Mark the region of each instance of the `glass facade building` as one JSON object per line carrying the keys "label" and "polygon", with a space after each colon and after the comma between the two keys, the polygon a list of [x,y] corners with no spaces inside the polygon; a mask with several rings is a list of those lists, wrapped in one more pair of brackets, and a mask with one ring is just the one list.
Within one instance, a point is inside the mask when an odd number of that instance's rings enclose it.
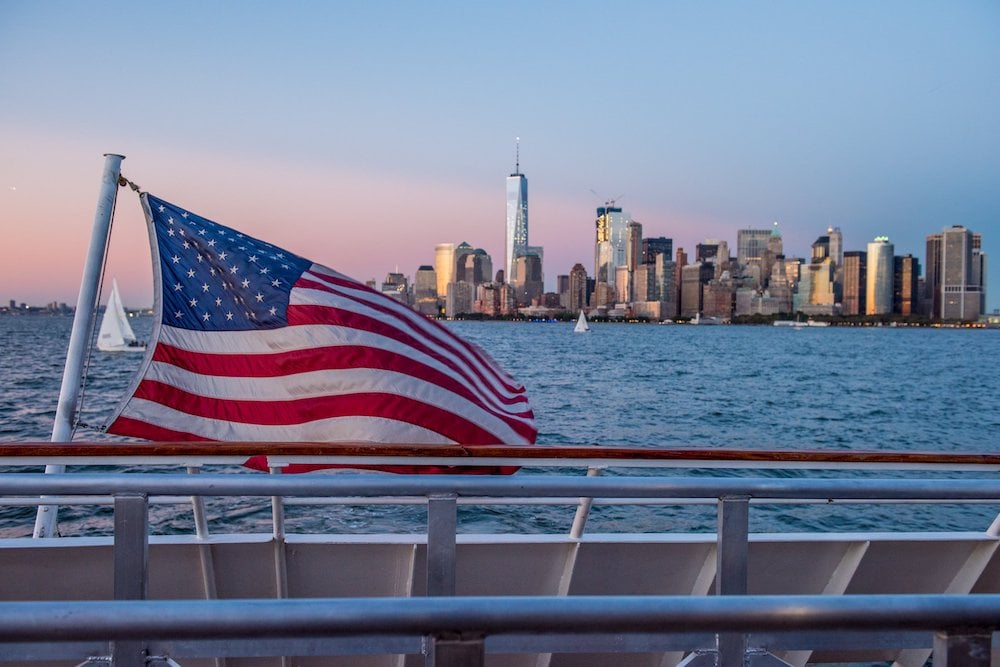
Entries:
{"label": "glass facade building", "polygon": [[887,236],[879,236],[867,245],[866,314],[871,315],[888,314],[892,312],[893,303],[894,247]]}
{"label": "glass facade building", "polygon": [[528,252],[528,185],[526,177],[518,171],[506,178],[506,222],[504,268],[507,282],[513,285],[518,278],[516,263],[517,258]]}

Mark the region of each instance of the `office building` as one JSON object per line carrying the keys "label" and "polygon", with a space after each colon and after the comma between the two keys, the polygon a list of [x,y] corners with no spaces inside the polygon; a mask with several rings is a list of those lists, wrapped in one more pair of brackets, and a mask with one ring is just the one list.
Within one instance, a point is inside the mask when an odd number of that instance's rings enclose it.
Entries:
{"label": "office building", "polygon": [[959,225],[945,229],[939,234],[927,235],[927,246],[925,290],[932,317],[947,320],[973,321],[978,319],[984,311],[986,268],[986,258],[981,249],[981,236]]}
{"label": "office building", "polygon": [[909,254],[907,255],[894,257],[893,300],[893,313],[910,316],[919,312],[918,286],[920,269],[918,259]]}
{"label": "office building", "polygon": [[578,263],[572,267],[569,276],[569,282],[568,291],[569,295],[567,307],[570,311],[575,312],[586,309],[587,305],[588,291],[588,284],[586,269],[582,264]]}
{"label": "office building", "polygon": [[866,307],[866,315],[879,315],[892,313],[893,300],[894,247],[887,236],[879,236],[867,245]]}
{"label": "office building", "polygon": [[504,269],[507,282],[513,284],[518,278],[515,265],[518,257],[528,252],[528,183],[524,174],[520,173],[519,166],[519,145],[518,143],[515,172],[506,178],[506,219]]}
{"label": "office building", "polygon": [[647,264],[651,264],[655,263],[657,255],[662,254],[666,255],[668,262],[673,254],[673,244],[671,238],[663,237],[646,237],[642,239],[642,263]]}
{"label": "office building", "polygon": [[768,243],[772,234],[772,229],[740,229],[737,233],[737,261],[740,265],[761,264],[768,249]]}
{"label": "office building", "polygon": [[441,243],[436,245],[434,267],[438,295],[442,298],[446,297],[448,284],[454,281],[455,275],[455,244],[451,243]]}
{"label": "office building", "polygon": [[867,254],[861,251],[849,251],[844,253],[844,264],[841,272],[843,293],[842,300],[842,314],[848,316],[864,315],[866,311],[866,288],[867,282],[866,263]]}
{"label": "office building", "polygon": [[619,274],[618,267],[628,267],[626,262],[628,223],[632,221],[630,215],[618,207],[607,205],[597,208],[597,218],[595,222],[595,266],[594,277],[596,285],[594,306],[606,306],[612,303],[617,293],[616,284]]}

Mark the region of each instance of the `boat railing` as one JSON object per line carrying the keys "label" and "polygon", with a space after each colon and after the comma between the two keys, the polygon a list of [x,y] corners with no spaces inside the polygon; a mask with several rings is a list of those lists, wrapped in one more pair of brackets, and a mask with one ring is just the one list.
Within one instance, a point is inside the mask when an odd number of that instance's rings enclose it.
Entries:
{"label": "boat railing", "polygon": [[[132,664],[124,653],[136,637],[183,641],[241,635],[245,617],[236,605],[221,601],[140,603],[146,597],[150,540],[149,507],[151,498],[258,497],[273,498],[273,539],[278,546],[285,538],[281,499],[416,500],[426,504],[426,596],[451,600],[406,601],[395,613],[380,609],[386,602],[279,600],[253,602],[264,618],[287,618],[287,624],[268,630],[258,643],[278,636],[301,639],[303,628],[327,624],[330,636],[402,633],[431,639],[426,652],[442,664],[481,664],[485,638],[519,633],[520,639],[552,633],[616,632],[606,613],[620,605],[625,618],[629,608],[648,610],[659,624],[634,646],[660,646],[652,635],[701,629],[716,634],[710,647],[703,638],[686,642],[679,650],[708,652],[717,664],[739,664],[763,643],[749,641],[746,633],[792,630],[826,631],[832,628],[943,631],[939,652],[951,665],[975,655],[989,654],[1000,595],[892,596],[864,601],[867,596],[757,598],[747,595],[750,504],[795,501],[1000,503],[1000,459],[987,455],[964,458],[948,455],[942,460],[913,459],[856,461],[858,467],[930,470],[979,470],[986,474],[950,478],[925,475],[897,478],[854,477],[676,476],[608,476],[567,474],[470,475],[466,474],[289,474],[100,472],[53,474],[14,472],[0,474],[0,496],[27,504],[56,505],[70,499],[109,499],[113,506],[114,602],[58,603],[76,615],[77,627],[101,628],[120,664]],[[458,503],[520,500],[578,502],[582,499],[670,502],[689,500],[716,504],[716,601],[650,596],[651,609],[620,596],[603,596],[598,600],[557,598],[480,600],[480,614],[467,613],[473,599],[456,597]],[[389,465],[398,464],[448,466],[534,465],[547,454],[553,467],[573,467],[550,452],[518,452],[519,458],[499,455],[501,449],[435,457],[425,450],[415,457],[378,451],[376,458],[342,451],[322,461],[342,465]],[[231,449],[224,442],[214,459],[205,445],[144,451],[138,459],[107,449],[98,454],[76,451],[80,465],[120,465],[124,462],[208,464],[240,462],[257,449]],[[35,641],[28,630],[13,632],[3,619],[23,614],[60,615],[42,603],[0,603],[0,642]],[[605,466],[647,467],[662,451],[640,459],[593,451],[568,460],[595,470]],[[39,453],[6,446],[1,463],[19,469],[40,462]],[[270,466],[317,460],[292,447],[269,458]],[[195,638],[186,620],[191,614],[221,615]],[[779,462],[725,461],[719,456],[711,462],[728,467],[766,467]],[[667,467],[690,463],[702,454],[665,457]],[[154,614],[164,630],[155,632],[140,624],[144,614]],[[95,639],[90,630],[67,631],[67,641]],[[982,533],[982,540],[997,542],[1000,520]],[[397,653],[400,645],[389,641],[367,651]],[[801,455],[792,464],[821,469],[820,462]],[[550,613],[576,629],[545,625]],[[199,537],[207,536],[203,518],[196,521]],[[406,618],[422,618],[420,627],[406,625]],[[568,539],[584,539],[576,526]],[[544,641],[528,641],[524,646],[544,647]],[[862,626],[846,621],[856,613]],[[142,651],[156,651],[155,646],[144,642]]]}

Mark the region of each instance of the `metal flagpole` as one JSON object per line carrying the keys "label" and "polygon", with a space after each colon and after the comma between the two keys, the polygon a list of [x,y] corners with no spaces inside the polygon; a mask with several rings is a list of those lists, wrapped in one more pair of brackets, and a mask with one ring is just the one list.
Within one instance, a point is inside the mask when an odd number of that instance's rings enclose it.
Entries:
{"label": "metal flagpole", "polygon": [[[105,154],[105,163],[89,249],[84,268],[67,355],[51,440],[53,442],[67,442],[71,440],[73,429],[73,421],[78,407],[82,370],[99,296],[98,289],[119,181],[123,155]],[[57,506],[43,504],[37,509],[34,537],[53,537],[55,533]],[[65,465],[46,465],[45,472],[56,474],[65,472]]]}

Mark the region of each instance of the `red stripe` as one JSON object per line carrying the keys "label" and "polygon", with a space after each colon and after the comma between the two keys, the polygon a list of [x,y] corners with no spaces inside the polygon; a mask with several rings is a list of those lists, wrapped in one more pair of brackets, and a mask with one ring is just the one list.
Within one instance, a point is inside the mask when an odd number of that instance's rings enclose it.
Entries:
{"label": "red stripe", "polygon": [[160,403],[180,412],[195,416],[243,424],[287,426],[336,417],[376,417],[412,424],[437,433],[457,443],[502,444],[498,437],[465,418],[437,407],[402,396],[380,393],[365,393],[340,396],[327,396],[276,402],[211,398],[190,393],[161,382],[144,379],[135,390],[134,397]]}
{"label": "red stripe", "polygon": [[[432,342],[445,348],[460,357],[471,355],[483,365],[494,379],[512,393],[523,392],[523,387],[516,383],[476,346],[456,335],[437,322],[416,314],[408,308],[404,310],[395,300],[348,279],[331,277],[320,273],[321,279],[355,291],[360,290],[369,295],[375,296],[382,300],[386,305],[355,297],[350,294],[337,290],[322,282],[318,282],[303,274],[292,289],[313,289],[326,292],[376,310],[409,327],[430,328],[445,338],[447,343],[433,336]],[[404,332],[400,331],[400,335],[411,337]]]}
{"label": "red stripe", "polygon": [[186,432],[170,429],[129,417],[120,416],[105,430],[109,433],[125,436],[133,437],[162,442],[188,442],[211,441],[211,439]]}

